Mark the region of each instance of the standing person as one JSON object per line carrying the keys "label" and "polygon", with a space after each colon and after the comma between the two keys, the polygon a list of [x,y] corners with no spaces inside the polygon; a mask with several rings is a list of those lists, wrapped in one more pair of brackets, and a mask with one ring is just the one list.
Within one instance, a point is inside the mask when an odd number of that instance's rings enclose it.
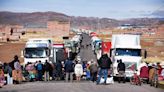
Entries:
{"label": "standing person", "polygon": [[3,67],[1,63],[0,66],[0,88],[4,86],[3,85],[5,84],[5,78],[3,70]]}
{"label": "standing person", "polygon": [[47,61],[49,60],[46,60],[44,66],[44,71],[45,69],[44,76],[44,81],[49,81],[50,79],[50,74],[49,76],[51,69],[51,64]]}
{"label": "standing person", "polygon": [[57,61],[56,66],[56,80],[61,80],[62,78],[62,65],[61,61]]}
{"label": "standing person", "polygon": [[[7,80],[9,76],[8,75],[8,64],[6,63],[3,64],[3,68],[5,79],[6,80]],[[5,86],[7,83],[6,81]]]}
{"label": "standing person", "polygon": [[19,84],[22,80],[22,72],[20,63],[17,55],[15,55],[14,58],[15,59],[11,62],[14,62],[14,67],[12,72],[13,78],[13,82],[17,84]]}
{"label": "standing person", "polygon": [[156,65],[153,65],[153,64],[149,66],[150,70],[149,68],[149,82],[150,84],[153,79],[153,76],[155,72],[155,68],[152,67]]}
{"label": "standing person", "polygon": [[38,74],[37,65],[39,62],[40,61],[36,61],[34,64],[34,65],[36,72],[35,70],[36,77],[36,81],[40,80],[38,78]]}
{"label": "standing person", "polygon": [[7,84],[13,84],[12,72],[11,63],[11,61],[8,65],[7,62],[4,67],[5,71],[7,74]]}
{"label": "standing person", "polygon": [[91,61],[88,61],[86,67],[86,79],[89,80],[90,80],[91,76],[90,75],[90,69],[89,68],[91,64]]}
{"label": "standing person", "polygon": [[140,78],[144,80],[146,80],[147,84],[148,83],[149,77],[149,69],[146,63],[145,64],[145,65],[141,67],[140,72]]}
{"label": "standing person", "polygon": [[162,69],[162,65],[161,67],[160,62],[157,62],[158,74],[159,75],[161,75]]}
{"label": "standing person", "polygon": [[81,77],[83,73],[83,68],[80,62],[80,60],[75,66],[74,71],[75,69],[76,80],[79,81],[81,80]]}
{"label": "standing person", "polygon": [[118,77],[118,81],[120,84],[121,79],[122,80],[124,84],[125,82],[125,65],[122,61],[121,59],[117,62],[119,62],[118,65],[117,69],[119,74]]}
{"label": "standing person", "polygon": [[73,60],[71,60],[70,58],[66,60],[64,68],[66,73],[66,81],[67,83],[70,76],[70,81],[73,82],[73,78],[74,66]]}
{"label": "standing person", "polygon": [[53,73],[55,67],[53,63],[51,61],[50,65],[51,65],[49,73],[50,77],[50,81],[51,80],[54,78]]}
{"label": "standing person", "polygon": [[97,80],[97,84],[101,83],[100,82],[100,80],[103,76],[104,77],[104,81],[105,79],[104,84],[106,84],[106,82],[108,75],[108,68],[109,70],[112,63],[111,60],[108,56],[107,54],[103,54],[98,61],[98,64],[100,68],[99,75],[99,76]]}
{"label": "standing person", "polygon": [[161,76],[164,81],[164,68],[162,68],[161,75]]}
{"label": "standing person", "polygon": [[39,81],[42,81],[43,71],[44,71],[44,67],[40,60],[39,61],[39,62],[36,67],[37,73],[38,71],[38,76],[37,76]]}
{"label": "standing person", "polygon": [[96,62],[92,61],[91,60],[91,64],[89,68],[91,76],[91,81],[95,82],[97,78],[98,67]]}
{"label": "standing person", "polygon": [[30,80],[31,82],[34,81],[35,77],[34,68],[35,70],[34,66],[35,65],[30,62],[28,62],[25,68],[28,73],[29,82]]}

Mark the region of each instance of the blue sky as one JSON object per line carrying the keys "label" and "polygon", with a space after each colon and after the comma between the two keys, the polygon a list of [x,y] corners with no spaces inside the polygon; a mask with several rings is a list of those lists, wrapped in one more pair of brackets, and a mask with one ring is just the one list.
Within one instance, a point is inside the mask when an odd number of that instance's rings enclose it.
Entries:
{"label": "blue sky", "polygon": [[151,15],[154,11],[160,10],[164,11],[164,0],[0,0],[0,11],[4,11],[21,12],[42,12],[51,11],[58,12],[66,14],[70,16],[77,16],[96,17],[105,17],[119,19],[129,18],[148,17],[157,17],[159,16]]}

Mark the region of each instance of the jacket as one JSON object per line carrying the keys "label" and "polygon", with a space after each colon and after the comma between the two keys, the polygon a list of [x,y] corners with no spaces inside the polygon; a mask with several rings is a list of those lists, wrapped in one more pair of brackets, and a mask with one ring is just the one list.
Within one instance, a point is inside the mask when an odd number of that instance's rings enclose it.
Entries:
{"label": "jacket", "polygon": [[98,68],[96,64],[91,64],[89,68],[90,72],[93,73],[97,72],[98,70]]}
{"label": "jacket", "polygon": [[110,69],[111,63],[112,65],[111,59],[106,55],[108,54],[106,54],[102,55],[102,56],[98,61],[99,67],[102,69]]}
{"label": "jacket", "polygon": [[140,73],[140,77],[143,78],[149,78],[149,71],[148,67],[144,66],[142,67],[141,68]]}
{"label": "jacket", "polygon": [[125,64],[121,62],[118,64],[118,71],[125,71]]}
{"label": "jacket", "polygon": [[66,60],[64,70],[65,68],[65,72],[74,72],[74,62],[73,64],[72,60]]}

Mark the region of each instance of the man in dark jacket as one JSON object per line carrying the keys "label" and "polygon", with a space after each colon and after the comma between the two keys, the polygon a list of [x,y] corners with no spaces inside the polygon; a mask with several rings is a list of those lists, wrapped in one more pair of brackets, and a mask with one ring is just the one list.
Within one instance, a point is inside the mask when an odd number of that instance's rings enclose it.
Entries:
{"label": "man in dark jacket", "polygon": [[45,69],[44,75],[44,79],[45,81],[49,81],[50,79],[50,72],[52,69],[51,64],[47,61],[49,60],[46,60],[44,66],[44,71]]}
{"label": "man in dark jacket", "polygon": [[62,66],[63,68],[61,61],[57,61],[56,66],[56,80],[61,80],[62,78],[62,74],[63,76],[62,71]]}
{"label": "man in dark jacket", "polygon": [[99,60],[98,59],[99,68],[100,66],[99,76],[97,80],[97,84],[101,83],[100,82],[100,80],[103,76],[104,77],[104,81],[105,79],[104,84],[106,84],[106,82],[108,75],[108,68],[109,70],[112,63],[111,60],[108,56],[107,54],[103,54]]}
{"label": "man in dark jacket", "polygon": [[118,65],[117,69],[119,74],[118,79],[119,84],[122,79],[125,84],[125,65],[120,58],[120,60],[119,60],[118,61]]}
{"label": "man in dark jacket", "polygon": [[74,65],[73,60],[71,60],[70,58],[66,60],[64,70],[65,68],[66,76],[66,82],[68,82],[68,78],[70,77],[70,80],[72,83],[73,79]]}

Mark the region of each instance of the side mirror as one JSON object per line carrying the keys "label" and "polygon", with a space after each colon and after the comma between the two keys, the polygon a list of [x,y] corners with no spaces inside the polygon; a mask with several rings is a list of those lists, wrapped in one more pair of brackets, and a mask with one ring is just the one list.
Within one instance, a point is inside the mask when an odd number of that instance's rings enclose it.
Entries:
{"label": "side mirror", "polygon": [[147,53],[146,49],[142,49],[141,55],[143,58],[147,58]]}
{"label": "side mirror", "polygon": [[109,54],[110,58],[112,55],[112,49],[110,49],[110,54],[109,52],[110,56]]}
{"label": "side mirror", "polygon": [[111,58],[114,54],[115,56],[115,49],[110,49],[110,56]]}
{"label": "side mirror", "polygon": [[24,58],[25,52],[24,48],[22,51],[21,49],[21,58]]}
{"label": "side mirror", "polygon": [[144,58],[147,58],[147,51],[145,49],[144,54]]}
{"label": "side mirror", "polygon": [[50,54],[51,52],[48,48],[46,51],[47,56],[48,56],[52,55]]}

